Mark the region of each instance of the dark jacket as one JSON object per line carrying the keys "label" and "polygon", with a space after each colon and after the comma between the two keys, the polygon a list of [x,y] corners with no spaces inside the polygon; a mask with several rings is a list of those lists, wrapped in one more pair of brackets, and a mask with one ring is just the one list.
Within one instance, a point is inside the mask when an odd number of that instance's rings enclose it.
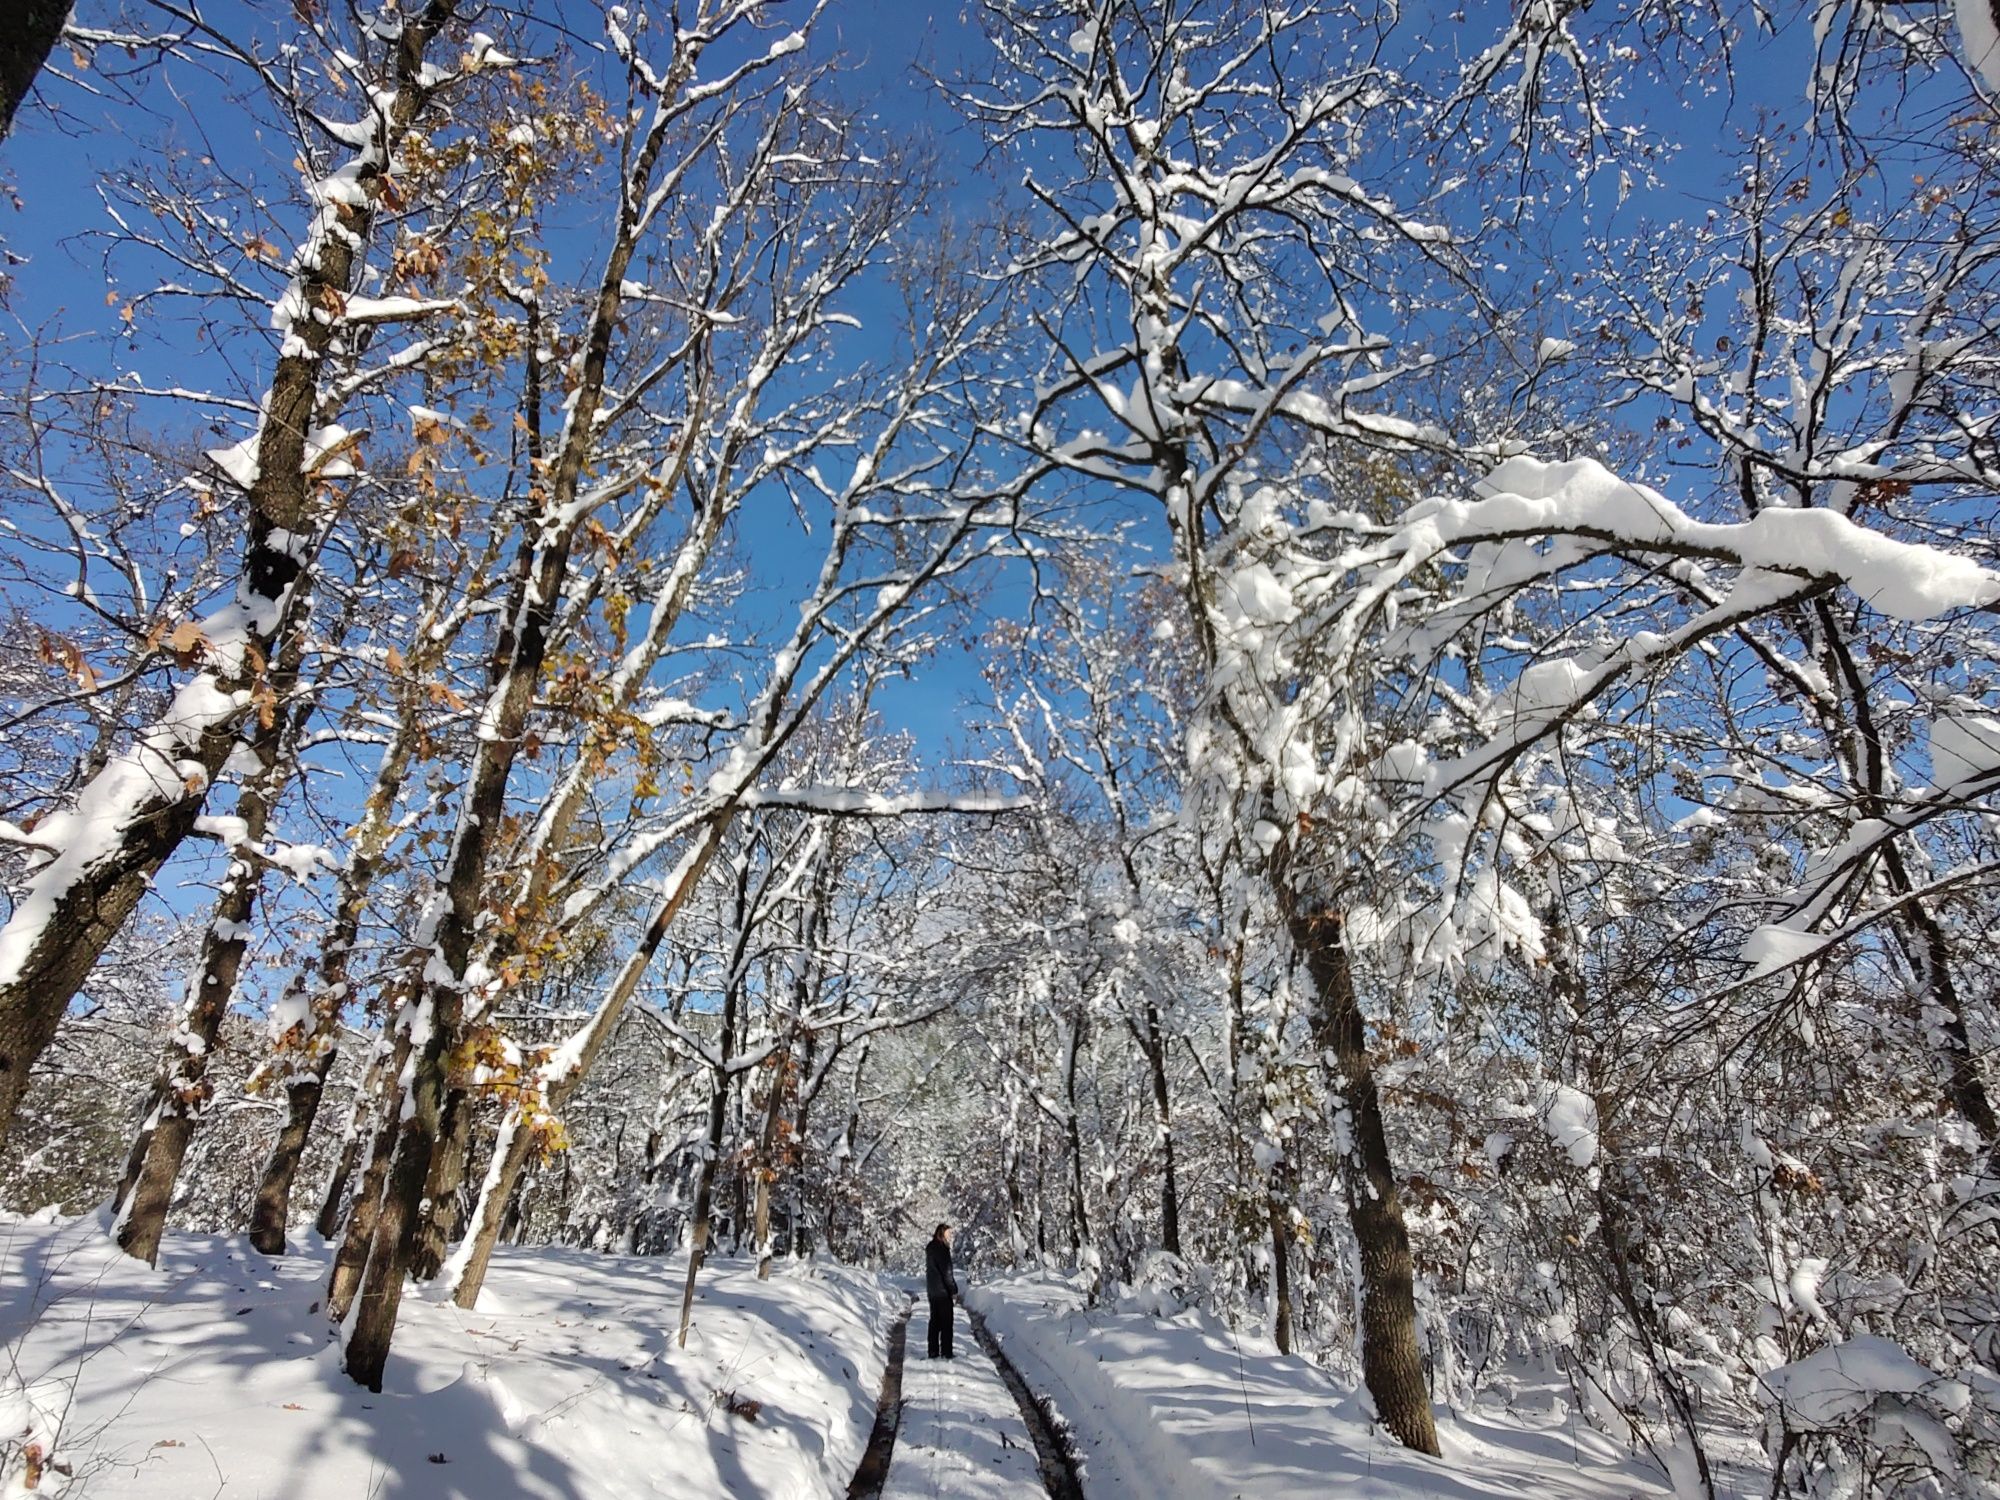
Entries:
{"label": "dark jacket", "polygon": [[957,1296],[958,1289],[953,1271],[950,1245],[943,1240],[935,1238],[929,1242],[926,1252],[926,1285],[928,1297],[932,1300],[944,1300]]}

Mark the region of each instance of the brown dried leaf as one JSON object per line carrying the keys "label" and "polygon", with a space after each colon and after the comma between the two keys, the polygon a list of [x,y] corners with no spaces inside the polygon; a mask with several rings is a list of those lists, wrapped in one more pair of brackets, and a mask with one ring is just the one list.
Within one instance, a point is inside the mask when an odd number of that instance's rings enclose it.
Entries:
{"label": "brown dried leaf", "polygon": [[270,729],[275,721],[278,699],[275,690],[269,685],[268,681],[260,680],[253,692],[253,698],[260,727]]}

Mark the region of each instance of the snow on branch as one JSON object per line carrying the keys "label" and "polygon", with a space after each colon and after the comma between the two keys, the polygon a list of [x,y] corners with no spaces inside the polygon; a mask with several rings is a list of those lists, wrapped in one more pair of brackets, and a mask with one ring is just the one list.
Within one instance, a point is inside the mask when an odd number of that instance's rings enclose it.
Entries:
{"label": "snow on branch", "polygon": [[2000,600],[2000,574],[1960,555],[1886,536],[1831,510],[1767,508],[1746,522],[1700,523],[1655,490],[1621,480],[1591,458],[1554,464],[1520,456],[1502,463],[1481,483],[1481,499],[1420,501],[1403,518],[1403,547],[1427,545],[1432,552],[1472,542],[1569,534],[1596,538],[1621,548],[1715,558],[1747,569],[1841,583],[1874,608],[1901,620],[1922,621],[1955,609],[1989,607]]}
{"label": "snow on branch", "polygon": [[765,789],[751,788],[741,799],[746,808],[795,808],[826,815],[872,818],[890,818],[923,813],[1005,814],[1032,806],[1030,799],[1007,796],[924,792],[890,795],[863,788],[832,786],[797,786]]}

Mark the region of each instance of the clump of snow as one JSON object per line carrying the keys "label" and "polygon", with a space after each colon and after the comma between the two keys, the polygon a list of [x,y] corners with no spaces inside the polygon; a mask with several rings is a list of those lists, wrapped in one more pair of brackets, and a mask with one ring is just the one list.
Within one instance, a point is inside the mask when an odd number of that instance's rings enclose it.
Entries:
{"label": "clump of snow", "polygon": [[1858,1335],[1766,1373],[1762,1378],[1770,1401],[1784,1405],[1795,1422],[1812,1427],[1830,1427],[1860,1414],[1885,1395],[1904,1397],[1929,1394],[1949,1402],[1956,1384],[1916,1361],[1895,1341],[1872,1335]]}
{"label": "clump of snow", "polygon": [[274,1039],[285,1035],[295,1029],[302,1029],[310,1023],[312,1016],[311,1005],[307,998],[297,987],[287,990],[270,1008],[268,1016],[268,1030]]}
{"label": "clump of snow", "polygon": [[1962,715],[1937,719],[1931,726],[1930,741],[1934,784],[1941,789],[1958,786],[2000,771],[2000,719],[1984,716]]}
{"label": "clump of snow", "polygon": [[1745,941],[1739,955],[1742,961],[1750,965],[1749,979],[1759,979],[1786,968],[1818,951],[1825,940],[1814,934],[1783,925],[1767,924],[1755,929]]}
{"label": "clump of snow", "polygon": [[283,844],[267,851],[265,856],[270,863],[283,869],[294,879],[302,883],[308,882],[319,869],[338,869],[338,859],[331,851],[322,846],[311,844]]}
{"label": "clump of snow", "polygon": [[2000,24],[1988,0],[1956,0],[1955,11],[1968,62],[1988,88],[2000,93]]}
{"label": "clump of snow", "polygon": [[233,445],[208,451],[206,455],[230,482],[246,491],[254,487],[261,474],[257,455],[260,439],[260,435],[254,434]]}
{"label": "clump of snow", "polygon": [[1573,1165],[1580,1169],[1590,1168],[1596,1160],[1599,1144],[1599,1122],[1596,1104],[1589,1096],[1570,1086],[1558,1083],[1546,1083],[1543,1088],[1538,1114],[1542,1127],[1552,1143],[1565,1152]]}
{"label": "clump of snow", "polygon": [[357,471],[345,454],[355,440],[355,435],[340,424],[334,423],[313,429],[307,436],[302,463],[304,469],[322,479],[351,476]]}

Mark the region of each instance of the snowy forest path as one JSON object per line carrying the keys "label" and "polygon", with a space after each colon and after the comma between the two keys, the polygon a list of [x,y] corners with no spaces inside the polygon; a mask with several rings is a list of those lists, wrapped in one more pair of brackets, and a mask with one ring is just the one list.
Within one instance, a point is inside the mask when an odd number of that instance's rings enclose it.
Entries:
{"label": "snowy forest path", "polygon": [[1009,1500],[1083,1500],[1072,1461],[1048,1416],[975,1314],[962,1309],[955,1314],[971,1321],[975,1345],[952,1359],[925,1359],[906,1369],[905,1358],[911,1314],[907,1310],[891,1328],[876,1422],[867,1450],[847,1491],[848,1500]]}
{"label": "snowy forest path", "polygon": [[[902,1396],[898,1436],[881,1500],[1041,1500],[1045,1493],[1033,1436],[1001,1370],[976,1347],[963,1347],[954,1358],[929,1358],[907,1365],[901,1380]],[[953,1308],[953,1321],[962,1321],[966,1314]]]}

